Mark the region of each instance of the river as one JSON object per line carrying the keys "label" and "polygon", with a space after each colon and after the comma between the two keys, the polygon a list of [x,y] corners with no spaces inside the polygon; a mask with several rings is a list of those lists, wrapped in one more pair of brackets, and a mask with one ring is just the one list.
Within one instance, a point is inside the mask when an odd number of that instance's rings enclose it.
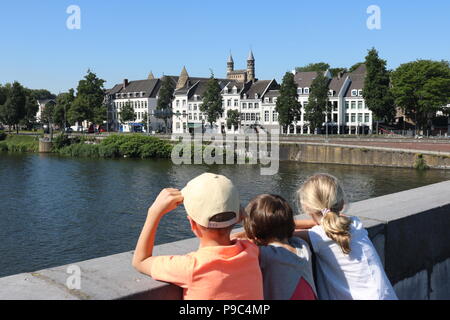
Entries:
{"label": "river", "polygon": [[[167,187],[181,188],[192,178],[205,171],[223,174],[233,180],[239,188],[243,205],[257,194],[270,192],[282,195],[294,205],[294,194],[300,184],[310,175],[316,172],[325,172],[335,175],[341,180],[351,202],[409,189],[450,179],[450,171],[432,170],[422,172],[411,169],[387,168],[310,164],[287,162],[281,162],[279,173],[273,176],[261,176],[259,165],[186,165],[178,166],[167,160],[138,160],[126,159],[114,160],[67,158],[54,155],[34,154],[12,154],[0,153],[0,276],[26,272],[131,250],[135,245],[146,215],[147,208],[162,188]],[[155,239],[157,244],[188,238],[192,236],[183,208],[179,208],[163,217]]]}

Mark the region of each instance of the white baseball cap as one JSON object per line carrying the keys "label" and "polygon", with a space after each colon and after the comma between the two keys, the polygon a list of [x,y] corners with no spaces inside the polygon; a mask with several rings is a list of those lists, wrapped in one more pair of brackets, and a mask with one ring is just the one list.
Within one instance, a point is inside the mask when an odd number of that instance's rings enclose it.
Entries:
{"label": "white baseball cap", "polygon": [[[209,228],[224,228],[236,224],[239,219],[240,205],[239,194],[237,189],[229,179],[222,175],[210,173],[204,173],[189,181],[185,187],[181,191],[184,198],[183,202],[187,213],[195,222],[204,227]],[[235,216],[229,220],[218,222],[211,220],[216,214],[230,212],[235,213]]]}

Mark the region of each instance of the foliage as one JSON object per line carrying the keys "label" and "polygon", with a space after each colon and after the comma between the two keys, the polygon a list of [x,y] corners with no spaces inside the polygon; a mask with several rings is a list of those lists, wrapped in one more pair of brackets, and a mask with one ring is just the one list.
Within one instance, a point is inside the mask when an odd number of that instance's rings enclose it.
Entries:
{"label": "foliage", "polygon": [[71,107],[68,112],[68,119],[69,123],[73,124],[76,122],[81,122],[85,120],[95,123],[100,123],[106,120],[106,110],[103,104],[104,98],[104,87],[103,87],[105,80],[98,78],[96,74],[88,70],[84,79],[79,81],[77,89],[77,95],[73,102]]}
{"label": "foliage", "polygon": [[224,111],[223,106],[221,93],[221,89],[218,81],[212,73],[207,83],[207,87],[203,97],[203,102],[200,106],[200,111],[206,114],[206,121],[210,123],[211,128],[213,128],[213,123],[220,117],[221,117]]}
{"label": "foliage", "polygon": [[17,152],[37,152],[39,148],[38,141],[36,137],[31,136],[9,135],[4,141],[0,142],[0,151]]}
{"label": "foliage", "polygon": [[365,60],[367,71],[364,84],[363,96],[366,104],[373,113],[376,120],[383,120],[387,122],[391,122],[394,120],[396,112],[392,95],[390,89],[390,75],[386,68],[386,61],[379,58],[378,53],[374,47],[368,53]]}
{"label": "foliage", "polygon": [[72,141],[66,134],[61,134],[57,136],[53,140],[53,146],[54,150],[57,150],[69,145],[73,142]]}
{"label": "foliage", "polygon": [[410,119],[415,120],[418,126],[423,129],[428,125],[431,118],[435,116],[437,111],[445,111],[444,107],[450,102],[450,67],[448,61],[417,60],[417,61],[406,63],[399,66],[392,74],[392,91],[395,100],[395,104],[403,109],[405,113]]}
{"label": "foliage", "polygon": [[235,130],[239,127],[241,119],[240,120],[240,115],[239,110],[234,110],[232,109],[227,111],[227,126],[232,127],[230,126],[234,126]]}
{"label": "foliage", "polygon": [[136,115],[134,111],[134,109],[131,105],[130,102],[126,102],[124,106],[121,109],[119,113],[119,117],[120,121],[122,124],[128,122],[135,121],[136,117]]}
{"label": "foliage", "polygon": [[161,88],[160,89],[158,98],[157,103],[155,116],[158,118],[163,119],[165,123],[166,133],[168,132],[168,122],[172,117],[172,102],[174,94],[175,87],[173,82],[170,77],[165,76],[162,80]]}
{"label": "foliage", "polygon": [[329,69],[333,77],[338,76],[339,73],[344,73],[348,72],[347,68],[342,68],[339,67],[335,68],[331,68]]}
{"label": "foliage", "polygon": [[426,162],[422,154],[417,154],[416,156],[415,165],[414,163],[414,168],[418,170],[425,170],[429,169],[429,167]]}
{"label": "foliage", "polygon": [[18,123],[25,117],[26,113],[25,107],[26,105],[26,93],[24,88],[19,82],[15,81],[12,85],[8,84],[1,90],[1,100],[3,100],[3,104],[0,107],[0,121],[8,125],[11,129],[11,126],[16,125],[17,134],[19,130]]}
{"label": "foliage", "polygon": [[294,75],[290,72],[286,72],[286,74],[284,75],[280,89],[280,95],[277,100],[275,109],[278,114],[278,121],[281,126],[286,127],[293,123],[295,120],[300,118],[301,105],[298,101],[297,85],[294,80]]}
{"label": "foliage", "polygon": [[316,128],[320,128],[325,119],[325,113],[329,112],[328,107],[329,103],[328,92],[328,87],[329,79],[320,72],[311,84],[310,93],[307,106],[305,108],[305,120],[308,121],[311,128],[314,133]]}
{"label": "foliage", "polygon": [[71,88],[68,92],[62,93],[57,96],[56,100],[56,104],[54,108],[53,115],[54,123],[58,124],[62,129],[66,128],[68,123],[67,118],[67,114],[69,113],[73,103],[75,99],[74,91],[75,90]]}
{"label": "foliage", "polygon": [[296,72],[313,72],[311,71],[319,72],[323,72],[329,69],[330,67],[331,66],[327,63],[323,62],[318,62],[320,63],[311,63],[303,67],[296,67]]}
{"label": "foliage", "polygon": [[0,141],[2,141],[6,139],[7,135],[4,131],[0,130]]}

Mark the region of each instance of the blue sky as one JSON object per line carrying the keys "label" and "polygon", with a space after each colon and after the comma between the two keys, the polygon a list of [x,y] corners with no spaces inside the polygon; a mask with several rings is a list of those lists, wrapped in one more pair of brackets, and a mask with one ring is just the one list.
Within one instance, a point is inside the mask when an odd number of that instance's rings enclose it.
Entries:
{"label": "blue sky", "polygon": [[[388,60],[388,68],[394,68],[402,63],[421,58],[425,59],[450,60],[450,0],[419,0],[357,0],[325,1],[281,0],[277,1],[257,0],[238,1],[196,0],[185,1],[123,0],[48,0],[36,1],[15,0],[1,3],[0,15],[1,52],[0,59],[0,84],[16,80],[31,88],[46,88],[56,93],[75,87],[89,67],[107,82],[104,87],[110,87],[126,78],[132,80],[145,78],[151,69],[157,78],[162,74],[178,75],[184,64],[191,76],[209,76],[210,67],[217,77],[225,77],[227,57],[231,49],[237,69],[245,68],[248,52],[252,47],[256,61],[256,76],[260,79],[281,79],[284,72],[311,62],[326,61],[333,67],[348,67],[363,59],[368,49],[373,46],[379,50],[381,57]],[[369,30],[366,26],[367,15],[366,10],[369,5],[378,5],[381,9],[381,30]],[[74,4],[81,8],[81,30],[66,29],[67,7]]]}

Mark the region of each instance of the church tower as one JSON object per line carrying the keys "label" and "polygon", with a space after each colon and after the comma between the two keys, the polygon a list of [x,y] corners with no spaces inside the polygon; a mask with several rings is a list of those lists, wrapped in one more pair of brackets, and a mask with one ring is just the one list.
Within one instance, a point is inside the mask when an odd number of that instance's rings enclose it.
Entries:
{"label": "church tower", "polygon": [[233,71],[234,71],[234,61],[232,57],[231,52],[230,53],[227,63],[227,74]]}
{"label": "church tower", "polygon": [[247,60],[247,81],[255,81],[255,60],[253,54],[251,49],[248,57]]}
{"label": "church tower", "polygon": [[183,68],[178,79],[177,85],[176,86],[176,90],[177,90],[184,87],[187,83],[189,79],[189,76],[185,67],[184,65]]}

